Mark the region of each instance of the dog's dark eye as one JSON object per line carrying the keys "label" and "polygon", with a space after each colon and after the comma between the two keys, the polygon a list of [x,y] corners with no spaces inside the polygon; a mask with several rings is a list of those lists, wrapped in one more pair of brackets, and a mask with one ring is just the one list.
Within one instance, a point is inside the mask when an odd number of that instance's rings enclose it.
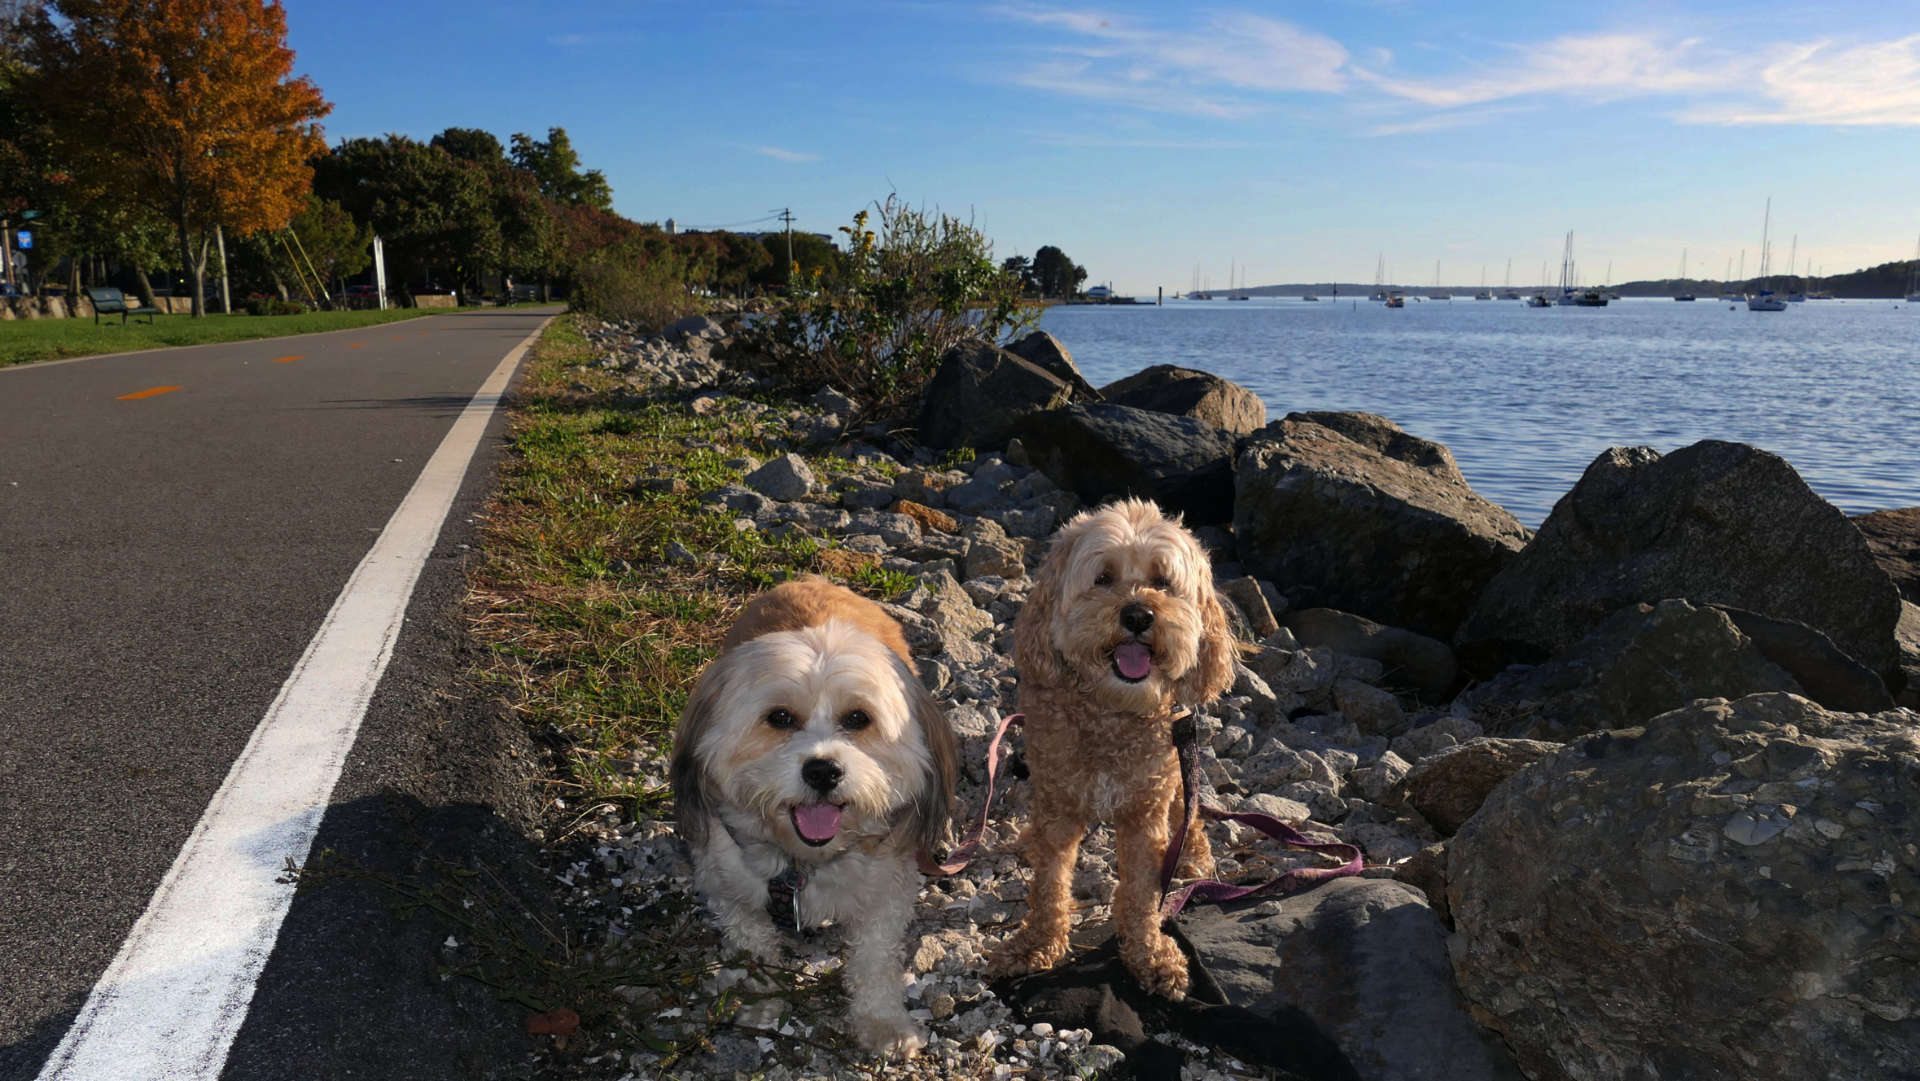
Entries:
{"label": "dog's dark eye", "polygon": [[1094,580],[1094,585],[1104,587],[1112,584],[1113,578],[1112,573],[1102,570]]}
{"label": "dog's dark eye", "polygon": [[1171,590],[1171,585],[1170,581],[1166,576],[1161,575],[1153,578],[1152,583],[1153,587],[1160,590],[1165,591]]}
{"label": "dog's dark eye", "polygon": [[786,730],[796,726],[796,719],[790,711],[784,708],[776,708],[768,713],[765,719],[767,724],[772,728]]}
{"label": "dog's dark eye", "polygon": [[851,710],[841,718],[841,726],[848,731],[858,731],[867,728],[871,723],[871,719],[868,714],[860,710]]}

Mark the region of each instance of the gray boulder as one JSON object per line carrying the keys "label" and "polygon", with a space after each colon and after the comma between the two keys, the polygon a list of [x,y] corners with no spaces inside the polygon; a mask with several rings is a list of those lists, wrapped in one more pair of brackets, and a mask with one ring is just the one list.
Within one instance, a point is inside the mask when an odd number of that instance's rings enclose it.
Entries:
{"label": "gray boulder", "polygon": [[810,467],[798,455],[787,453],[774,458],[742,478],[746,486],[769,499],[784,502],[796,500],[807,494],[817,481]]}
{"label": "gray boulder", "polygon": [[1382,663],[1385,683],[1413,688],[1428,701],[1441,701],[1452,694],[1459,673],[1452,649],[1442,641],[1401,628],[1385,626],[1353,614],[1325,608],[1290,610],[1280,622],[1304,646],[1323,646],[1341,654],[1369,658]]}
{"label": "gray boulder", "polygon": [[1389,880],[1342,878],[1286,898],[1236,908],[1194,907],[1182,914],[1178,926],[1231,1004],[1275,1019],[1295,1009],[1312,1018],[1339,1045],[1360,1077],[1373,1081],[1522,1081],[1510,1055],[1474,1024],[1453,984],[1446,949],[1447,931],[1417,889]]}
{"label": "gray boulder", "polygon": [[1683,1078],[1791,1081],[1813,1077],[1870,1079],[1920,1076],[1920,855],[1912,841],[1920,825],[1920,750],[1914,713],[1838,714],[1791,694],[1696,702],[1637,728],[1593,735],[1527,768],[1500,785],[1448,845],[1447,892],[1457,933],[1449,945],[1461,991],[1535,1079]]}
{"label": "gray boulder", "polygon": [[[1526,543],[1529,533],[1510,513],[1476,494],[1447,457],[1437,462],[1424,439],[1395,442],[1380,435],[1392,423],[1363,413],[1355,423],[1373,442],[1357,442],[1333,428],[1297,414],[1269,425],[1242,443],[1234,464],[1234,530],[1239,558],[1250,574],[1274,581],[1297,606],[1335,608],[1435,637],[1450,638],[1482,589]],[[1375,443],[1409,457],[1388,456]]]}
{"label": "gray boulder", "polygon": [[1716,605],[1753,643],[1760,653],[1792,676],[1806,696],[1829,709],[1845,712],[1875,712],[1894,708],[1894,700],[1882,678],[1847,655],[1824,634],[1797,621],[1776,618],[1724,605]]}
{"label": "gray boulder", "polygon": [[1181,513],[1189,523],[1222,522],[1233,514],[1232,439],[1227,433],[1202,421],[1102,402],[1031,413],[1020,418],[1013,427],[1033,462],[1049,479],[1090,505],[1125,496],[1137,496],[1153,500],[1169,513]]}
{"label": "gray boulder", "polygon": [[1475,737],[1422,760],[1404,776],[1398,791],[1442,836],[1451,836],[1479,809],[1491,791],[1515,772],[1559,750],[1562,744],[1535,740]]}
{"label": "gray boulder", "polygon": [[1735,607],[1812,626],[1898,691],[1901,678],[1893,633],[1899,617],[1899,595],[1854,524],[1811,490],[1783,458],[1743,444],[1705,440],[1663,457],[1651,448],[1612,448],[1596,458],[1573,489],[1561,499],[1528,548],[1488,584],[1454,641],[1463,663],[1472,671],[1487,673],[1506,660],[1531,660],[1564,649],[1624,605],[1673,598]]}
{"label": "gray boulder", "polygon": [[1866,539],[1869,549],[1882,569],[1892,578],[1906,601],[1920,604],[1920,506],[1898,509],[1877,511],[1852,518],[1854,524]]}
{"label": "gray boulder", "polygon": [[1787,671],[1766,658],[1724,611],[1673,599],[1655,605],[1635,604],[1620,610],[1559,657],[1537,666],[1512,668],[1462,694],[1459,700],[1488,733],[1502,736],[1564,741],[1592,731],[1633,726],[1699,698],[1736,697],[1770,691],[1800,692],[1802,688]]}
{"label": "gray boulder", "polygon": [[1088,382],[1073,361],[1071,354],[1060,340],[1048,332],[1035,331],[1005,347],[1007,351],[1033,364],[1066,383],[1072,388],[1075,401],[1092,402],[1101,400],[1101,393]]}
{"label": "gray boulder", "polygon": [[925,391],[918,427],[920,441],[927,446],[945,448],[966,446],[999,451],[1013,434],[1013,423],[1025,414],[1062,406],[1073,400],[1072,386],[1023,358],[981,342],[967,342],[948,351]]}
{"label": "gray boulder", "polygon": [[1249,435],[1266,424],[1266,407],[1258,396],[1246,388],[1211,373],[1170,365],[1157,365],[1107,385],[1099,391],[1101,397],[1113,403],[1151,411],[1195,418],[1237,435]]}

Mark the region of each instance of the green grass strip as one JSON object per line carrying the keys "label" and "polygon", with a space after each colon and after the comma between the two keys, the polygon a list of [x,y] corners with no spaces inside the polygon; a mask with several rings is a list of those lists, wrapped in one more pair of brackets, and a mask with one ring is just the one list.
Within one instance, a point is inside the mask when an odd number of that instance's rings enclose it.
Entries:
{"label": "green grass strip", "polygon": [[360,328],[441,313],[444,309],[387,309],[304,313],[284,316],[210,315],[197,319],[184,315],[155,315],[150,325],[140,316],[122,325],[118,316],[103,316],[97,326],[91,317],[0,321],[0,367],[40,361],[178,346],[188,346]]}

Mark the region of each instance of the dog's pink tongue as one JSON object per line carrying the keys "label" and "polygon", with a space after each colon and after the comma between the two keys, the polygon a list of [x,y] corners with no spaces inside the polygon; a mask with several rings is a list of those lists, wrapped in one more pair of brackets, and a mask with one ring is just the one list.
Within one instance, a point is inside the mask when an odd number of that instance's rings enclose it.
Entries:
{"label": "dog's pink tongue", "polygon": [[1127,641],[1116,646],[1113,652],[1113,659],[1116,667],[1122,676],[1131,680],[1144,679],[1151,672],[1152,658],[1151,650],[1143,644],[1135,641]]}
{"label": "dog's pink tongue", "polygon": [[792,811],[792,817],[796,830],[804,839],[814,842],[824,842],[832,839],[836,834],[840,825],[841,809],[833,804],[823,802],[795,806]]}

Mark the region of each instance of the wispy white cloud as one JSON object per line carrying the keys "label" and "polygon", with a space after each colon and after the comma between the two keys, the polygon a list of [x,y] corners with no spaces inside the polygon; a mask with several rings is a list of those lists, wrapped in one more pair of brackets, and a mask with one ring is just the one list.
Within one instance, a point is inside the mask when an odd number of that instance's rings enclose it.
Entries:
{"label": "wispy white cloud", "polygon": [[773,146],[760,145],[750,148],[756,153],[785,162],[798,163],[814,162],[820,160],[819,154],[795,151]]}
{"label": "wispy white cloud", "polygon": [[1188,150],[1223,150],[1246,149],[1255,144],[1239,140],[1209,139],[1187,139],[1149,135],[1129,136],[1070,131],[1026,131],[1020,133],[1041,144],[1054,146],[1090,149],[1134,148]]}
{"label": "wispy white cloud", "polygon": [[1722,42],[1721,37],[1687,36],[1658,28],[1561,34],[1541,41],[1499,44],[1476,50],[1457,72],[1406,73],[1387,47],[1367,47],[1356,57],[1341,42],[1308,28],[1259,13],[1224,11],[1195,15],[1175,27],[1093,9],[1015,5],[989,9],[997,16],[1055,32],[1057,39],[1043,43],[1047,58],[1007,76],[1018,86],[1139,111],[1231,120],[1269,114],[1295,94],[1334,97],[1363,112],[1388,103],[1410,114],[1359,128],[1369,135],[1386,136],[1473,126],[1506,114],[1490,108],[1539,98],[1599,103],[1662,98],[1677,105],[1673,119],[1694,124],[1920,125],[1920,33],[1885,42]]}
{"label": "wispy white cloud", "polygon": [[1064,32],[1070,39],[1050,46],[1051,59],[1013,75],[1015,84],[1065,95],[1168,113],[1232,118],[1256,112],[1264,103],[1252,96],[1286,92],[1336,92],[1346,85],[1347,50],[1331,38],[1278,19],[1250,13],[1219,13],[1205,17],[1198,25],[1171,30],[1096,11],[1013,6],[995,9],[1001,17]]}
{"label": "wispy white cloud", "polygon": [[1366,134],[1374,136],[1388,136],[1450,130],[1475,126],[1507,118],[1518,113],[1530,111],[1530,107],[1514,105],[1510,106],[1497,106],[1442,112],[1412,119],[1373,124],[1364,129]]}
{"label": "wispy white cloud", "polygon": [[1738,77],[1737,68],[1718,58],[1706,56],[1699,39],[1668,40],[1650,32],[1565,35],[1539,43],[1506,47],[1510,55],[1506,63],[1463,77],[1399,78],[1374,69],[1352,68],[1356,78],[1390,95],[1423,105],[1452,108],[1533,95],[1565,95],[1600,101],[1643,95],[1664,95],[1725,89]]}
{"label": "wispy white cloud", "polygon": [[1828,41],[1780,49],[1753,80],[1768,104],[1701,105],[1684,111],[1678,116],[1683,122],[1726,125],[1788,124],[1854,126],[1877,125],[1920,126],[1920,33],[1893,41],[1838,48]]}

